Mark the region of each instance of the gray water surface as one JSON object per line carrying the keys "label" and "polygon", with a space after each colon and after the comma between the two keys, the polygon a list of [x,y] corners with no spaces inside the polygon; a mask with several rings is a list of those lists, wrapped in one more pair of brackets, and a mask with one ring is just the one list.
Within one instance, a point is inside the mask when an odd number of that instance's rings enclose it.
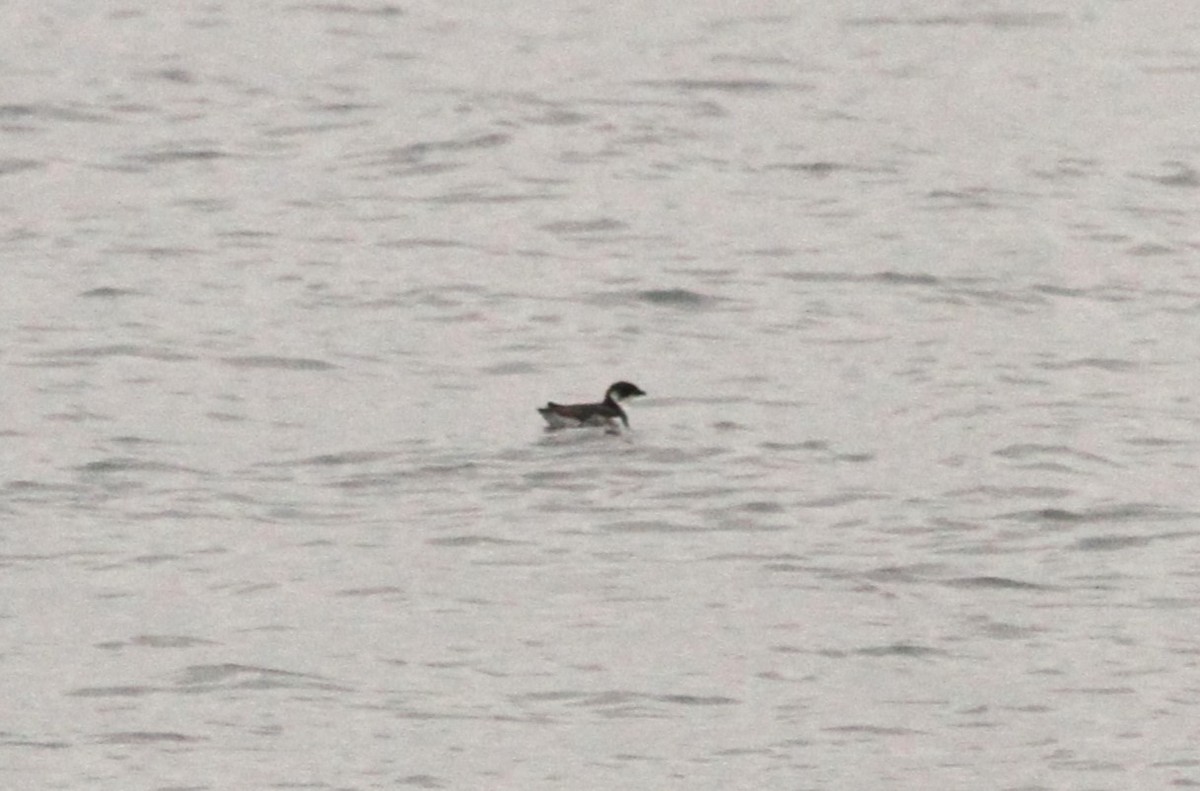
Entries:
{"label": "gray water surface", "polygon": [[[0,366],[0,701],[0,786],[51,789],[1062,789],[1160,788],[1200,784],[1200,511],[1196,494],[1200,299],[1200,6],[1182,2],[864,2],[660,5],[269,3],[193,6],[7,4],[0,104]],[[628,435],[543,434],[535,407],[547,401],[595,400],[615,378],[640,384]]]}

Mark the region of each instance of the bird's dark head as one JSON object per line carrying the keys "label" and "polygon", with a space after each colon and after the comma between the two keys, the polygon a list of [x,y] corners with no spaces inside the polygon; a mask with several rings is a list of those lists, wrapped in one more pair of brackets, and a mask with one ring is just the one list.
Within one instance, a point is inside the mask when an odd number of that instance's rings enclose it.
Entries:
{"label": "bird's dark head", "polygon": [[636,396],[642,396],[646,393],[632,383],[625,381],[618,381],[610,386],[606,393],[606,400],[611,400],[615,402],[619,402],[628,398]]}

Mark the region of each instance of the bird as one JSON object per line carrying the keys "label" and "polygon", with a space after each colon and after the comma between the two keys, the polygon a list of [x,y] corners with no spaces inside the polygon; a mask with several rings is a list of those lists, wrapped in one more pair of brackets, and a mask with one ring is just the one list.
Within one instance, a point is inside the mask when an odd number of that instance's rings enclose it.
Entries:
{"label": "bird", "polygon": [[618,419],[628,430],[629,426],[628,417],[620,405],[621,401],[632,397],[647,395],[638,386],[626,381],[618,381],[609,386],[602,401],[597,403],[571,404],[559,404],[552,401],[538,411],[548,424],[546,430],[551,431],[566,428],[603,427],[610,433],[619,433]]}

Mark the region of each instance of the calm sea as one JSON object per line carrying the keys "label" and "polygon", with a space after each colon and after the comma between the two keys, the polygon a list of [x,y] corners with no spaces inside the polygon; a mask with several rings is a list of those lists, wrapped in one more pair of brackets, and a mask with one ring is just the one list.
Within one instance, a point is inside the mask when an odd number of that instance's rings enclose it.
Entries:
{"label": "calm sea", "polygon": [[[1169,788],[1200,785],[1200,505],[1196,493],[1200,445],[1200,5],[1184,0],[703,2],[674,4],[281,2],[188,4],[16,2],[0,6],[0,262],[0,787],[27,789],[444,789],[729,791]],[[597,400],[613,380],[630,379],[650,394],[629,404],[629,434],[544,433],[535,408],[546,401]]]}

